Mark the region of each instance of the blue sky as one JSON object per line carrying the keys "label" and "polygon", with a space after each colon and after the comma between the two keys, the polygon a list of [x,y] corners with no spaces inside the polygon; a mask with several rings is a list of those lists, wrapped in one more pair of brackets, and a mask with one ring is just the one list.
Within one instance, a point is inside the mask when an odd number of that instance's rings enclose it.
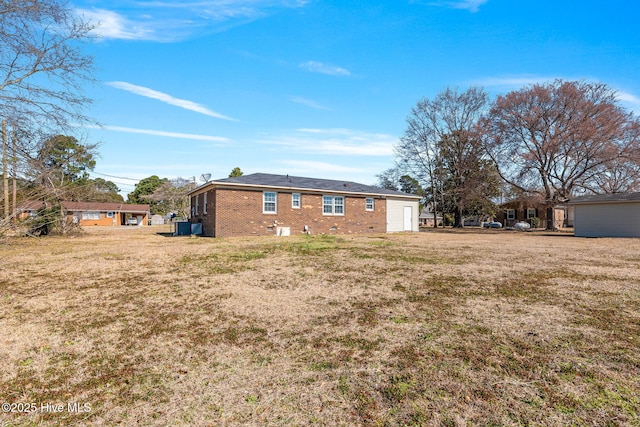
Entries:
{"label": "blue sky", "polygon": [[95,100],[90,113],[103,127],[85,129],[89,142],[100,142],[98,162],[93,176],[114,180],[125,194],[133,190],[136,180],[155,174],[164,177],[192,177],[211,172],[213,178],[225,178],[236,165],[246,173],[260,172],[340,179],[373,184],[376,175],[393,165],[393,147],[405,129],[405,120],[412,107],[423,97],[431,98],[447,87],[483,86],[493,97],[529,84],[557,79],[603,81],[617,91],[622,105],[640,113],[640,33],[637,29],[640,3],[632,1],[460,0],[327,1],[321,0],[195,0],[191,1],[77,0],[72,5],[86,18],[99,24],[95,41],[86,47],[96,61],[98,83],[85,90]]}

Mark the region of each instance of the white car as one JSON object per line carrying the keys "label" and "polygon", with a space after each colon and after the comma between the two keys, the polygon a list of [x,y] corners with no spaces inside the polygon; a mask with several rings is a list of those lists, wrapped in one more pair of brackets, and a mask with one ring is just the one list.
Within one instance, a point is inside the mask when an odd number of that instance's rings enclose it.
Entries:
{"label": "white car", "polygon": [[522,221],[521,221],[514,224],[514,228],[517,230],[524,231],[530,229],[530,227],[531,227],[529,223]]}
{"label": "white car", "polygon": [[500,222],[494,221],[490,221],[492,222],[484,222],[483,225],[484,228],[502,228],[502,224]]}

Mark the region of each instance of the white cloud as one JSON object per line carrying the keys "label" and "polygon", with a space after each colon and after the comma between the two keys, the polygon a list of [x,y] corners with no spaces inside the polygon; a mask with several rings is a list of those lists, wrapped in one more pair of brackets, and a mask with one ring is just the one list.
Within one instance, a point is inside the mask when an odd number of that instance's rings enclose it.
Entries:
{"label": "white cloud", "polygon": [[560,77],[527,76],[521,76],[519,77],[491,77],[478,80],[474,83],[484,86],[493,87],[497,86],[508,87],[519,87],[537,84],[541,84],[554,81]]}
{"label": "white cloud", "polygon": [[330,109],[324,106],[313,100],[297,96],[295,96],[290,98],[290,101],[316,109],[323,110],[330,110]]}
{"label": "white cloud", "polygon": [[291,134],[273,138],[261,140],[260,143],[273,145],[284,146],[294,151],[326,155],[355,156],[393,156],[393,145],[397,142],[397,138],[390,135],[365,132],[346,129],[299,129]]}
{"label": "white cloud", "polygon": [[299,8],[306,5],[307,0],[205,0],[183,1],[147,1],[143,2],[134,0],[79,0],[75,3],[80,7],[76,12],[96,23],[100,24],[94,33],[100,37],[108,39],[146,40],[168,42],[180,40],[196,35],[221,31],[268,15],[282,8]]}
{"label": "white cloud", "polygon": [[316,61],[308,61],[300,64],[300,68],[306,69],[307,71],[324,74],[335,76],[350,76],[351,72],[343,68],[329,64],[324,63]]}
{"label": "white cloud", "polygon": [[153,38],[154,30],[148,24],[131,22],[125,17],[113,11],[102,9],[78,9],[77,13],[85,19],[97,26],[93,31],[96,36],[107,39],[126,39],[130,40],[137,39],[148,39]]}
{"label": "white cloud", "polygon": [[452,8],[469,10],[470,12],[475,13],[479,11],[479,7],[487,2],[489,0],[458,0],[460,1],[447,2]]}
{"label": "white cloud", "polygon": [[86,128],[101,129],[112,131],[129,133],[144,134],[157,136],[204,141],[221,142],[229,142],[230,140],[224,137],[196,134],[181,133],[175,132],[153,130],[114,126],[85,126]]}
{"label": "white cloud", "polygon": [[472,13],[475,13],[479,11],[479,7],[487,3],[489,0],[440,0],[428,2],[429,5],[443,7],[447,7],[455,9],[462,9],[467,10]]}
{"label": "white cloud", "polygon": [[202,105],[195,102],[174,97],[168,94],[144,87],[124,82],[114,81],[116,82],[107,82],[106,84],[112,87],[145,97],[158,100],[165,103],[212,117],[226,120],[237,121],[237,120],[213,111]]}
{"label": "white cloud", "polygon": [[632,94],[625,92],[618,91],[616,95],[618,100],[628,105],[633,112],[637,114],[640,113],[640,98]]}
{"label": "white cloud", "polygon": [[312,176],[318,176],[322,175],[325,176],[329,174],[333,176],[334,173],[359,173],[364,171],[364,169],[352,167],[342,166],[332,163],[314,161],[296,160],[283,160],[278,163],[290,166],[287,170],[289,174],[293,175]]}

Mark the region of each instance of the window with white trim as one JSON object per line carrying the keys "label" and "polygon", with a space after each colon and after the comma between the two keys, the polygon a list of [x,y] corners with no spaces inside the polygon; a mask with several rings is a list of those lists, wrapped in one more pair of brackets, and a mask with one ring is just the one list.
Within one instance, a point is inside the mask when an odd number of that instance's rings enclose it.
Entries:
{"label": "window with white trim", "polygon": [[203,196],[203,214],[206,215],[207,213],[207,193],[205,192]]}
{"label": "window with white trim", "polygon": [[109,218],[114,218],[115,214],[115,212],[106,212],[106,217]]}
{"label": "window with white trim", "polygon": [[199,213],[199,195],[196,195],[195,198],[195,215],[197,216]]}
{"label": "window with white trim", "polygon": [[82,215],[82,219],[85,220],[99,220],[101,217],[100,212],[83,212]]}
{"label": "window with white trim", "polygon": [[506,219],[509,220],[514,220],[515,218],[515,209],[506,209]]}
{"label": "window with white trim", "polygon": [[368,211],[374,211],[374,198],[366,198],[365,201],[365,209]]}
{"label": "window with white trim", "polygon": [[273,214],[277,213],[277,192],[269,192],[265,191],[263,194],[263,213]]}
{"label": "window with white trim", "polygon": [[299,209],[301,206],[301,197],[300,193],[293,193],[292,196],[292,208],[297,209]]}
{"label": "window with white trim", "polygon": [[344,215],[344,196],[323,196],[323,215]]}
{"label": "window with white trim", "polygon": [[536,209],[534,208],[527,208],[527,219],[529,219],[533,218],[537,216],[536,213]]}

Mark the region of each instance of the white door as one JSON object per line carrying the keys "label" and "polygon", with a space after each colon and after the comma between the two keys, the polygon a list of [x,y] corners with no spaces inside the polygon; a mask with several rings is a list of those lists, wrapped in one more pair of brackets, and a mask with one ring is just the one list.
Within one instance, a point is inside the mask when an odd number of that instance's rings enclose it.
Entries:
{"label": "white door", "polygon": [[404,212],[403,219],[404,217],[403,224],[403,230],[406,231],[412,231],[412,207],[410,206],[404,206],[403,209],[403,214]]}

